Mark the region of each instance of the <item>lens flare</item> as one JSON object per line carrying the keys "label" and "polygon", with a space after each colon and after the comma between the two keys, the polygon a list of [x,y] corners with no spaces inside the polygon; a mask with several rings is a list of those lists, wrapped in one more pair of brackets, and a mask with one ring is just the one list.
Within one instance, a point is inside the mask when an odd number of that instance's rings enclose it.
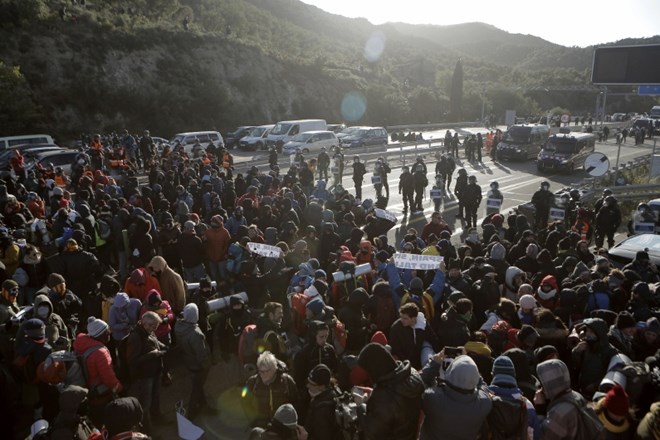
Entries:
{"label": "lens flare", "polygon": [[376,31],[369,37],[365,45],[364,52],[364,56],[368,61],[373,63],[379,59],[384,51],[385,47],[386,39],[385,35],[381,31]]}
{"label": "lens flare", "polygon": [[343,119],[347,121],[353,122],[357,121],[363,117],[367,108],[367,104],[365,96],[358,92],[349,92],[343,97],[341,104],[341,114]]}

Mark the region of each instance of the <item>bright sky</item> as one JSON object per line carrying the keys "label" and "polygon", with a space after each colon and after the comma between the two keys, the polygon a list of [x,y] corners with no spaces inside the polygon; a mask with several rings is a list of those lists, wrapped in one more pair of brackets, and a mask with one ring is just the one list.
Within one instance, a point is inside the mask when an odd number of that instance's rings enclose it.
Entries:
{"label": "bright sky", "polygon": [[444,25],[471,22],[484,22],[511,33],[528,34],[540,37],[548,41],[566,46],[586,46],[617,41],[626,38],[649,37],[660,34],[660,0],[599,0],[554,1],[510,0],[369,0],[301,0],[329,12],[349,17],[364,17],[374,24],[389,22],[402,22],[414,24],[431,24]]}

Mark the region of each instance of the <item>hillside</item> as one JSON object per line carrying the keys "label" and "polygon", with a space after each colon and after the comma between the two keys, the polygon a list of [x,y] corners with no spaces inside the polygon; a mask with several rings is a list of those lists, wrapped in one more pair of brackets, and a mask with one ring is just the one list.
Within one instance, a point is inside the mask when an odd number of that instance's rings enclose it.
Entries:
{"label": "hillside", "polygon": [[[331,121],[381,125],[446,120],[449,106],[448,93],[455,63],[462,58],[465,73],[463,108],[464,119],[479,118],[484,90],[486,94],[486,110],[498,115],[513,107],[521,114],[532,114],[559,105],[579,111],[593,111],[594,98],[568,93],[549,95],[527,92],[532,85],[586,83],[592,50],[562,47],[531,36],[509,34],[482,22],[451,26],[415,26],[398,23],[375,26],[366,21],[334,15],[295,0],[96,0],[84,6],[69,4],[61,17],[60,3],[43,0],[0,0],[0,75],[0,135],[45,131],[67,140],[84,132],[150,128],[153,133],[167,137],[178,131],[215,128],[225,132],[237,125],[265,123],[287,118],[321,117]],[[349,94],[366,104],[366,111],[357,121],[347,120],[341,101]],[[640,105],[637,98],[627,103],[631,107]],[[187,31],[182,24],[186,16],[190,23]]]}

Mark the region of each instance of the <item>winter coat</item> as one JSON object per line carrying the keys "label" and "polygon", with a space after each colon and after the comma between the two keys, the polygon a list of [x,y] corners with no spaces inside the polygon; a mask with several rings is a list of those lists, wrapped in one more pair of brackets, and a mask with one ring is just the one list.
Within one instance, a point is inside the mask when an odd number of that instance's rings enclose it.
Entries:
{"label": "winter coat", "polygon": [[[145,302],[139,312],[140,319],[147,311],[152,311],[159,315],[160,318],[164,320],[167,318],[167,322],[164,321],[160,323],[155,332],[156,337],[160,340],[166,337],[171,332],[175,317],[171,307],[167,300],[163,300],[159,292],[155,291],[149,292],[149,294]],[[161,300],[160,305],[152,307],[149,303],[151,297],[156,297]]]}
{"label": "winter coat", "polygon": [[206,254],[209,260],[214,262],[223,261],[226,259],[231,237],[227,229],[223,226],[217,228],[211,227],[205,231],[205,238]]}
{"label": "winter coat", "polygon": [[202,264],[205,253],[201,239],[196,235],[192,233],[184,233],[179,236],[177,243],[177,249],[182,262],[182,268],[187,269],[194,268]]}
{"label": "winter coat", "polygon": [[87,350],[93,347],[100,347],[91,353],[87,358],[86,366],[87,372],[87,377],[86,384],[90,391],[95,389],[98,394],[109,394],[111,391],[118,392],[122,390],[122,386],[114,372],[112,359],[108,348],[101,342],[84,333],[80,333],[76,338],[73,344],[73,349],[78,356],[82,356]]}
{"label": "winter coat", "polygon": [[454,347],[464,346],[469,340],[470,334],[470,330],[467,323],[459,316],[454,307],[451,307],[444,312],[438,320],[434,329],[440,341],[440,348],[443,348],[447,346]]}
{"label": "winter coat", "polygon": [[101,266],[96,256],[89,252],[81,250],[75,251],[66,251],[60,254],[59,259],[55,259],[53,264],[52,271],[60,274],[67,280],[67,287],[75,294],[80,297],[87,295],[95,290],[97,282],[100,281],[102,274]]}
{"label": "winter coat", "polygon": [[144,268],[139,268],[134,270],[139,272],[144,283],[138,285],[131,282],[132,276],[126,279],[123,291],[128,294],[129,297],[137,299],[142,303],[146,302],[148,291],[155,290],[163,294],[158,279],[150,274],[148,270]]}
{"label": "winter coat", "polygon": [[[495,385],[491,385],[487,388],[491,393],[506,400],[518,400],[522,397],[524,398],[520,389],[516,387],[515,388],[503,387]],[[528,428],[533,429],[533,439],[538,440],[540,436],[540,423],[535,409],[531,401],[525,398],[525,402],[527,410],[527,414]]]}
{"label": "winter coat", "polygon": [[363,427],[365,440],[416,440],[417,429],[420,414],[419,410],[424,389],[424,384],[420,376],[407,361],[397,361],[395,370],[379,378],[367,403]]}
{"label": "winter coat", "polygon": [[337,372],[338,364],[337,356],[334,348],[331,344],[327,343],[322,347],[317,344],[315,340],[316,333],[310,333],[308,338],[310,342],[305,345],[296,355],[294,361],[293,376],[296,383],[301,389],[305,389],[306,380],[309,373],[316,365],[323,364],[327,366],[332,372]]}
{"label": "winter coat", "polygon": [[445,375],[446,382],[434,387],[434,379],[438,376],[441,365],[432,360],[424,367],[421,374],[427,388],[423,395],[422,408],[426,416],[422,425],[419,440],[443,439],[454,440],[471,440],[477,438],[482,425],[491,409],[492,405],[490,398],[486,391],[476,387],[480,380],[477,369],[468,368],[469,357],[461,356],[454,360]]}
{"label": "winter coat", "polygon": [[182,320],[177,320],[175,327],[177,346],[181,347],[181,352],[184,365],[191,371],[198,371],[210,368],[210,350],[205,337],[200,328],[197,324],[192,323]]}
{"label": "winter coat", "polygon": [[186,291],[186,287],[180,275],[173,271],[162,257],[156,255],[148,265],[153,269],[162,271],[158,281],[160,285],[163,299],[169,302],[175,315],[178,315],[183,309],[185,305]]}
{"label": "winter coat", "polygon": [[422,367],[421,358],[422,346],[426,341],[432,346],[435,352],[440,351],[440,341],[426,319],[423,313],[419,311],[414,328],[404,327],[399,318],[392,326],[389,335],[389,341],[392,348],[392,355],[398,359],[410,361],[412,367],[418,370]]}
{"label": "winter coat", "polygon": [[250,426],[265,426],[274,415],[277,409],[282,405],[286,403],[290,403],[296,407],[298,392],[295,382],[291,376],[283,371],[280,365],[273,381],[267,385],[262,381],[258,374],[251,376],[247,381],[245,388],[247,392],[246,398],[240,400]]}
{"label": "winter coat", "polygon": [[140,301],[134,298],[130,300],[127,295],[120,293],[115,296],[114,303],[110,309],[108,319],[108,323],[112,336],[115,341],[120,341],[127,337],[131,329],[137,324],[139,311],[142,305]]}
{"label": "winter coat", "polygon": [[[73,335],[69,335],[69,331],[63,318],[58,314],[54,312],[53,304],[46,294],[40,294],[35,297],[33,308],[31,311],[26,314],[24,322],[32,318],[37,318],[43,321],[45,325],[45,332],[47,343],[52,346],[55,346],[56,341],[60,338],[65,338],[69,344],[69,339],[72,339]],[[40,306],[45,304],[49,306],[50,312],[46,319],[36,316],[36,311]],[[25,334],[24,325],[22,324],[19,328],[16,335],[16,341],[21,340]],[[62,349],[60,346],[56,348]]]}
{"label": "winter coat", "polygon": [[159,352],[163,347],[154,334],[148,334],[142,325],[138,325],[131,332],[128,337],[126,347],[126,356],[130,371],[130,375],[133,380],[145,378],[158,378],[163,368],[163,360],[162,356]]}
{"label": "winter coat", "polygon": [[583,393],[588,394],[593,393],[602,379],[605,375],[611,358],[618,352],[609,342],[607,334],[609,329],[607,323],[603,320],[599,318],[589,318],[582,322],[586,327],[592,329],[596,334],[598,339],[593,346],[580,351],[577,347],[573,349],[572,354],[573,366],[578,374],[578,383]]}
{"label": "winter coat", "polygon": [[540,440],[567,440],[577,438],[579,418],[579,410],[577,405],[586,407],[587,403],[582,395],[570,389],[570,376],[565,365],[560,360],[551,360],[538,365],[537,372],[540,380],[543,385],[544,394],[549,402],[545,419],[541,423],[541,435]]}
{"label": "winter coat", "polygon": [[335,412],[336,404],[335,399],[337,392],[331,388],[325,390],[311,399],[305,420],[305,427],[310,439],[317,440],[334,440],[342,438],[340,430],[335,418]]}

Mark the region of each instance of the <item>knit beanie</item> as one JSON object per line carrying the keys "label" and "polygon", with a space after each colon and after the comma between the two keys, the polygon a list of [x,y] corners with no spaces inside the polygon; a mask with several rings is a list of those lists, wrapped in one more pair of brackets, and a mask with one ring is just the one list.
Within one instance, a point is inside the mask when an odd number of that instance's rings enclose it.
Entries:
{"label": "knit beanie", "polygon": [[646,330],[657,334],[660,334],[660,319],[659,321],[657,317],[652,317],[647,320],[646,324],[647,324]]}
{"label": "knit beanie", "polygon": [[616,416],[627,416],[629,409],[629,398],[624,388],[622,388],[620,384],[615,384],[607,393],[604,399],[604,406],[609,412]]}
{"label": "knit beanie", "polygon": [[510,358],[505,356],[499,356],[494,361],[492,369],[492,374],[493,378],[492,383],[494,385],[502,385],[506,386],[517,387],[516,374],[514,365]]}
{"label": "knit beanie", "polygon": [[45,342],[45,325],[41,319],[33,318],[26,321],[24,325],[25,332],[28,337],[36,342],[40,343]]}
{"label": "knit beanie", "polygon": [[539,334],[535,328],[529,325],[524,324],[517,334],[518,340],[525,345],[530,348],[534,346],[539,337]]}
{"label": "knit beanie", "polygon": [[87,329],[87,333],[90,337],[95,338],[99,337],[107,331],[108,331],[108,324],[103,321],[92,316],[88,317]]}
{"label": "knit beanie", "polygon": [[410,290],[413,292],[418,294],[422,292],[424,287],[424,284],[421,278],[417,277],[414,277],[410,282]]}
{"label": "knit beanie", "polygon": [[47,286],[52,289],[54,287],[58,285],[66,282],[63,276],[57,273],[52,273],[48,276],[47,281]]}
{"label": "knit beanie", "polygon": [[551,358],[550,357],[554,355],[558,355],[558,351],[554,346],[550,345],[546,345],[538,348],[534,351],[535,360],[537,365],[541,363]]}
{"label": "knit beanie", "polygon": [[193,324],[197,323],[199,319],[199,311],[197,305],[194,303],[190,303],[184,306],[183,313],[183,321]]}
{"label": "knit beanie", "polygon": [[316,315],[320,313],[324,310],[325,305],[323,301],[320,297],[316,297],[306,304],[306,308],[310,310],[314,315]]}
{"label": "knit beanie", "polygon": [[318,364],[311,370],[308,376],[308,381],[314,385],[320,385],[329,386],[330,384],[332,375],[330,369],[326,365],[322,364]]}
{"label": "knit beanie", "polygon": [[291,404],[287,403],[288,404],[281,405],[276,411],[273,417],[279,423],[286,427],[293,428],[297,425],[298,420],[297,415],[295,408]]}
{"label": "knit beanie", "polygon": [[397,365],[394,359],[384,346],[373,342],[366,345],[359,354],[358,359],[358,365],[367,371],[373,382],[376,383],[383,377],[395,370]]}
{"label": "knit beanie", "polygon": [[521,296],[519,301],[521,309],[534,309],[536,306],[536,301],[534,297],[531,295],[527,294],[522,296]]}

